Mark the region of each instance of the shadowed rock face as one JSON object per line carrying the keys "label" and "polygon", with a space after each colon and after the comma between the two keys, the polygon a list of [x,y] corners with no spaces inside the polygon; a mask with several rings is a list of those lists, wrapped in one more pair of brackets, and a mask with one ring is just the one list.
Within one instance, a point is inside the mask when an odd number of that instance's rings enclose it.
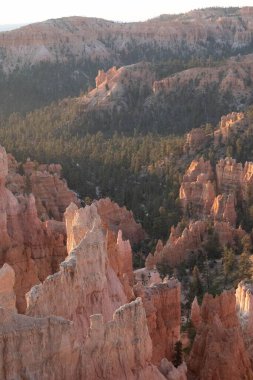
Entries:
{"label": "shadowed rock face", "polygon": [[15,275],[15,284],[14,289],[16,294],[18,311],[24,312],[26,307],[25,298],[25,294],[33,285],[42,281],[50,274],[56,271],[60,262],[64,259],[67,253],[64,240],[66,236],[64,224],[62,222],[48,221],[44,223],[38,218],[35,199],[32,193],[26,195],[21,189],[14,195],[6,186],[6,179],[17,178],[13,173],[13,159],[10,163],[10,172],[8,175],[8,160],[5,150],[1,146],[0,153],[0,224],[1,229],[0,234],[0,250],[1,254],[0,265],[7,263],[14,269]]}
{"label": "shadowed rock face", "polygon": [[153,345],[152,362],[159,365],[161,359],[166,358],[171,361],[175,343],[180,339],[181,310],[180,305],[181,289],[180,284],[176,279],[172,279],[146,288],[139,283],[135,286],[134,290],[136,295],[142,298],[147,318],[148,329],[152,340]]}
{"label": "shadowed rock face", "polygon": [[236,313],[236,308],[235,295],[233,291],[224,291],[221,295],[214,298],[211,295],[205,294],[201,308],[201,317],[202,321],[197,328],[197,334],[194,341],[188,364],[190,379],[208,380],[215,379],[219,380],[234,379],[245,379],[249,380],[253,378],[253,374],[249,357],[243,338],[242,333]]}

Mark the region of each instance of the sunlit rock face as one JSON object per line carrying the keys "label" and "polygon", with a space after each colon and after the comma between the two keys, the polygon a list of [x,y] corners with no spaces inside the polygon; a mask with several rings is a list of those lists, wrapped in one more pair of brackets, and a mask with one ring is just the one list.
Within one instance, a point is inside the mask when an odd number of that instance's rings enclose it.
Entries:
{"label": "sunlit rock face", "polygon": [[14,291],[15,277],[15,273],[11,266],[5,263],[0,270],[0,307],[10,310],[14,312],[16,311],[16,296]]}
{"label": "sunlit rock face", "polygon": [[[103,315],[105,322],[111,320],[113,314],[116,309],[127,302],[127,298],[124,292],[122,284],[110,265],[107,254],[106,235],[96,208],[94,204],[80,209],[74,208],[72,203],[66,211],[65,216],[67,231],[67,245],[70,250],[67,258],[60,266],[60,271],[46,279],[44,283],[32,289],[28,295],[28,315],[55,315],[74,320],[76,324],[80,329],[80,335],[85,335],[89,326],[89,319],[90,315],[100,313]],[[58,303],[58,297],[61,297],[62,302]]]}
{"label": "sunlit rock face", "polygon": [[[117,239],[111,239],[104,227],[95,205],[87,206],[82,210],[71,204],[65,213],[68,247],[70,251],[66,259],[60,266],[60,271],[49,277],[40,285],[33,287],[27,295],[27,315],[34,317],[52,315],[73,321],[73,334],[76,344],[80,351],[80,359],[78,367],[80,378],[89,379],[144,379],[165,379],[158,369],[153,365],[152,354],[152,341],[150,335],[144,306],[140,297],[128,304],[128,295],[122,281],[124,274],[130,276],[130,264],[128,256],[131,252],[129,242],[123,241],[121,233],[118,233]],[[176,301],[180,308],[180,295]],[[171,303],[170,317],[174,311]],[[179,289],[175,284],[176,295]],[[120,266],[118,262],[123,258]],[[163,302],[165,308],[166,298]]]}
{"label": "sunlit rock face", "polygon": [[75,344],[72,323],[64,319],[55,317],[33,318],[15,313],[6,309],[0,308],[0,378],[6,380],[19,379],[23,378],[31,380],[48,379],[58,380],[63,379],[80,379],[78,363],[80,359],[80,354],[79,350]]}

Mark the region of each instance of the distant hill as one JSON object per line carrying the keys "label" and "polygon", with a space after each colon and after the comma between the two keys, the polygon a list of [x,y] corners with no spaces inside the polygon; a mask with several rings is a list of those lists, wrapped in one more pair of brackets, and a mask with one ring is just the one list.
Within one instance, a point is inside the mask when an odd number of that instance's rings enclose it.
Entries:
{"label": "distant hill", "polygon": [[[95,18],[75,17],[48,20],[44,22],[28,25],[16,30],[0,33],[0,94],[1,114],[9,114],[14,111],[19,112],[29,111],[65,97],[79,95],[80,91],[86,91],[89,86],[93,87],[98,68],[106,70],[112,66],[123,66],[133,64],[142,61],[161,64],[161,62],[170,64],[173,59],[182,62],[188,62],[196,58],[205,60],[209,57],[216,59],[253,52],[253,6],[242,8],[211,8],[193,11],[185,14],[177,15],[164,15],[144,22],[118,23]],[[180,67],[172,72],[179,71]],[[168,70],[167,75],[172,74]]]}
{"label": "distant hill", "polygon": [[0,32],[7,31],[9,31],[17,29],[25,25],[26,24],[3,24],[5,25],[0,25]]}

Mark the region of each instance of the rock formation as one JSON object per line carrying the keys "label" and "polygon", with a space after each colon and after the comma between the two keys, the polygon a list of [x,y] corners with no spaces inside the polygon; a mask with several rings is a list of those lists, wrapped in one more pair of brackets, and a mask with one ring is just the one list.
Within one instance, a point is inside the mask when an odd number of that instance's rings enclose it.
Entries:
{"label": "rock formation", "polygon": [[172,229],[169,239],[165,245],[154,252],[154,263],[165,261],[172,267],[176,266],[185,260],[190,252],[200,248],[206,234],[207,223],[203,221],[198,221],[194,222],[191,222],[188,227],[185,228],[181,234],[177,229]]}
{"label": "rock formation", "polygon": [[253,337],[253,289],[251,284],[243,281],[238,284],[238,286],[236,290],[236,304],[237,308],[240,318],[241,321],[244,326],[244,330],[246,329],[248,333],[252,335]]}
{"label": "rock formation", "polygon": [[238,284],[236,291],[236,304],[238,316],[242,328],[244,340],[247,349],[250,356],[251,362],[253,361],[253,291],[252,284],[243,281]]}
{"label": "rock formation", "polygon": [[202,128],[193,128],[186,136],[186,141],[184,145],[184,152],[188,154],[193,154],[198,150],[204,147],[207,142],[208,142],[209,138],[205,132],[206,131]]}
{"label": "rock formation", "polygon": [[222,221],[227,222],[231,225],[234,226],[236,225],[237,213],[236,215],[235,204],[235,198],[233,194],[228,194],[230,195],[218,195],[215,199],[213,203],[211,211],[211,215],[213,216],[213,219],[222,222]]}
{"label": "rock formation", "polygon": [[217,186],[219,192],[227,194],[232,193],[237,194],[240,192],[243,172],[243,167],[241,163],[236,163],[236,160],[229,158],[221,159],[216,165]]}
{"label": "rock formation", "polygon": [[[171,352],[173,339],[179,339],[180,323],[180,287],[178,283],[161,284],[161,288],[150,288],[149,292],[153,303],[152,315],[146,321],[146,314],[140,298],[127,305],[128,298],[121,281],[124,274],[130,276],[130,263],[128,258],[130,247],[129,242],[123,241],[119,230],[116,241],[111,237],[116,237],[111,230],[105,230],[95,203],[82,209],[78,209],[76,205],[71,204],[66,211],[65,216],[68,238],[68,246],[69,254],[65,261],[60,265],[60,271],[49,277],[43,283],[32,288],[27,295],[27,315],[35,317],[53,315],[73,321],[73,335],[80,350],[80,378],[101,379],[142,379],[147,378],[153,380],[165,378],[152,363],[160,361],[165,353]],[[159,342],[159,337],[164,340],[157,349],[156,360],[152,357],[152,343]],[[149,330],[152,325],[152,333],[150,339]],[[142,302],[148,302],[145,295]]]}
{"label": "rock formation", "polygon": [[134,220],[133,213],[125,208],[120,206],[114,202],[112,202],[109,198],[105,198],[95,202],[97,209],[102,221],[104,227],[116,233],[120,230],[122,231],[122,237],[124,240],[128,240],[132,243],[139,243],[145,239],[146,235],[141,225]]}
{"label": "rock formation", "polygon": [[229,114],[221,117],[221,120],[219,125],[219,129],[217,129],[214,133],[214,145],[217,146],[221,143],[226,144],[228,141],[228,139],[232,134],[240,132],[244,127],[244,121],[245,115],[242,113],[233,112]]}
{"label": "rock formation", "polygon": [[[106,235],[102,228],[101,221],[95,205],[87,206],[83,209],[76,209],[73,218],[69,210],[73,209],[72,203],[66,211],[66,221],[68,237],[68,247],[71,247],[69,242],[73,242],[68,256],[65,261],[60,264],[60,271],[46,279],[44,283],[32,288],[27,297],[28,311],[29,315],[39,315],[43,316],[52,315],[60,316],[74,321],[81,337],[86,335],[89,327],[89,317],[93,314],[102,314],[105,322],[111,320],[114,312],[117,308],[128,302],[122,285],[116,274],[110,265],[107,254]],[[58,297],[62,299],[58,303]]]}
{"label": "rock formation", "polygon": [[15,277],[15,273],[11,266],[5,263],[0,270],[0,307],[3,308],[16,312],[16,296],[14,292]]}
{"label": "rock formation", "polygon": [[253,378],[253,374],[249,357],[242,336],[242,334],[236,313],[236,309],[235,296],[233,291],[224,291],[221,295],[214,298],[211,295],[205,294],[201,308],[201,314],[202,322],[197,329],[197,334],[194,341],[188,364],[189,373],[190,379],[208,380],[245,379],[249,380]]}
{"label": "rock formation", "polygon": [[110,380],[119,379],[162,380],[164,378],[157,368],[151,364],[152,350],[152,344],[147,328],[145,312],[140,299],[123,306],[116,311],[111,322],[104,324],[102,315],[92,315],[89,332],[85,341],[83,352],[83,362],[82,375],[84,379],[92,379],[97,380],[102,378]]}
{"label": "rock formation", "polygon": [[198,303],[198,302],[196,295],[193,301],[191,306],[191,310],[190,319],[192,323],[195,328],[198,328],[201,323],[201,314],[200,307]]}
{"label": "rock formation", "polygon": [[209,215],[215,196],[215,190],[214,186],[212,182],[214,177],[213,171],[211,165],[209,161],[204,161],[202,157],[198,160],[193,160],[186,172],[183,178],[179,192],[179,196],[182,208],[184,213],[189,216],[197,218],[205,215]]}
{"label": "rock formation", "polygon": [[171,362],[167,362],[169,361],[165,358],[161,361],[159,368],[160,372],[164,375],[167,380],[187,380],[187,368],[185,363],[183,363],[179,366],[176,369]]}
{"label": "rock formation", "polygon": [[42,220],[54,219],[58,221],[63,221],[63,215],[68,205],[72,202],[79,204],[79,200],[74,192],[68,189],[67,185],[65,180],[61,178],[61,173],[62,169],[60,164],[39,164],[29,159],[23,164],[17,163],[12,155],[8,155],[8,161],[10,170],[6,180],[6,186],[16,196],[27,193],[33,193],[35,198],[38,215]]}
{"label": "rock formation", "polygon": [[66,379],[79,379],[78,365],[80,353],[75,344],[75,339],[73,333],[72,323],[61,318],[53,317],[37,318],[33,318],[11,312],[10,310],[0,308],[0,378],[6,380],[26,378],[30,380],[35,379],[51,379],[55,380]]}
{"label": "rock formation", "polygon": [[145,287],[139,283],[134,289],[136,296],[141,297],[142,299],[146,314],[149,332],[152,340],[153,346],[152,362],[156,364],[160,363],[161,359],[165,357],[169,360],[172,360],[172,356],[176,341],[180,340],[180,334],[181,312],[180,305],[181,289],[180,284],[175,278],[149,287]]}
{"label": "rock formation", "polygon": [[[0,246],[1,256],[0,265],[7,263],[14,269],[15,275],[15,281],[14,290],[16,294],[17,308],[19,312],[24,312],[26,308],[25,294],[33,285],[43,281],[48,275],[57,271],[59,267],[59,263],[63,261],[67,254],[66,247],[66,233],[64,223],[59,221],[51,220],[43,222],[38,218],[36,205],[36,201],[32,193],[28,194],[24,191],[24,182],[26,177],[17,173],[17,164],[14,158],[10,155],[8,161],[6,151],[1,146],[0,151],[0,224],[1,228],[0,239]],[[34,163],[29,160],[25,166],[25,172],[32,177],[34,172]],[[56,178],[48,172],[57,172],[61,169],[56,165],[49,165],[45,167],[49,170],[46,175],[52,179]],[[41,182],[45,188],[48,187],[45,193],[50,194],[50,182],[45,183],[43,178]],[[51,204],[54,209],[59,211],[57,200],[55,197],[55,207]],[[71,193],[67,188],[64,183],[67,193]],[[57,181],[63,183],[57,176]],[[10,169],[9,174],[8,172],[8,162]],[[41,201],[40,195],[37,199]]]}

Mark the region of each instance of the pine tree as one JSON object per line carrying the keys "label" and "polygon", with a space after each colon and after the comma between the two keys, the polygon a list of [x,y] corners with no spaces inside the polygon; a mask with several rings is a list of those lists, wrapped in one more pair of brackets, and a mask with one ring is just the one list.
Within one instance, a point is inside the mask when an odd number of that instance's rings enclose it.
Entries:
{"label": "pine tree", "polygon": [[252,277],[252,263],[250,259],[250,255],[246,252],[244,252],[240,255],[238,271],[239,279],[242,280],[246,280],[244,279],[250,280]]}
{"label": "pine tree", "polygon": [[183,360],[182,345],[181,341],[177,341],[175,344],[173,358],[172,360],[173,364],[176,368],[181,364],[182,364]]}
{"label": "pine tree", "polygon": [[223,266],[225,278],[225,285],[227,281],[227,280],[232,273],[235,268],[236,262],[235,254],[232,248],[225,247],[224,249],[223,256]]}
{"label": "pine tree", "polygon": [[197,266],[194,266],[194,268],[192,274],[193,276],[192,285],[194,293],[197,297],[201,297],[203,294],[203,289],[202,282],[201,282],[199,270]]}

